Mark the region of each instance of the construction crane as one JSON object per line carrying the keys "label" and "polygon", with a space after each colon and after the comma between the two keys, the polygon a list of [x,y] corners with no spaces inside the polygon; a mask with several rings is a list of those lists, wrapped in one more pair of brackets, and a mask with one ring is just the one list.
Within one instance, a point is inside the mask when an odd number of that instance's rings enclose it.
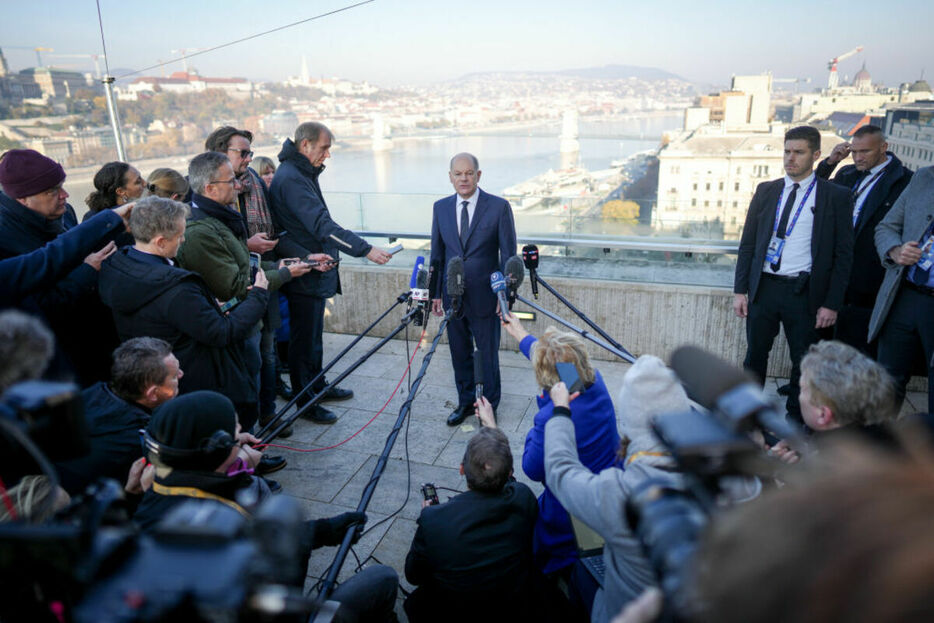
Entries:
{"label": "construction crane", "polygon": [[855,55],[863,50],[863,46],[857,46],[857,47],[847,52],[828,61],[829,76],[828,77],[828,89],[836,89],[839,84],[839,79],[837,71],[837,66],[839,62]]}
{"label": "construction crane", "polygon": [[182,48],[178,49],[170,50],[174,54],[178,54],[181,56],[180,60],[182,61],[184,70],[186,74],[190,72],[189,71],[187,60],[185,57],[187,54],[204,50],[204,48]]}
{"label": "construction crane", "polygon": [[808,84],[811,82],[811,78],[773,78],[772,81],[774,83],[781,83],[792,84],[796,94],[798,89],[798,84]]}
{"label": "construction crane", "polygon": [[30,50],[34,51],[36,55],[37,67],[44,67],[42,61],[41,52],[54,52],[54,49],[47,47],[43,47],[39,46],[35,47],[27,46],[2,46],[9,49]]}
{"label": "construction crane", "polygon": [[102,54],[51,54],[48,56],[59,58],[89,58],[93,60],[95,68],[95,77],[100,80],[101,77],[100,60],[106,57]]}

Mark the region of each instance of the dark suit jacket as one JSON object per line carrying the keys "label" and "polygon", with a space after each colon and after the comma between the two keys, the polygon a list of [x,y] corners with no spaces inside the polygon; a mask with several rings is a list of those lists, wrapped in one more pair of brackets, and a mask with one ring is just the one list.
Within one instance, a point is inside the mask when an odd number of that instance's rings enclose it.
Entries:
{"label": "dark suit jacket", "polygon": [[[853,257],[852,197],[849,191],[818,177],[816,184],[814,218],[811,240],[812,265],[808,289],[808,308],[813,314],[821,307],[833,310],[841,309],[849,278]],[[754,302],[761,277],[767,249],[773,232],[776,207],[784,187],[784,178],[760,184],[757,188],[748,211],[740,243],[734,282],[734,293],[747,294],[750,303]]]}
{"label": "dark suit jacket", "polygon": [[[894,154],[888,153],[892,160],[885,168],[885,172],[877,181],[866,197],[854,231],[854,242],[853,265],[845,299],[846,303],[862,307],[871,308],[884,278],[885,270],[880,262],[875,248],[874,235],[876,227],[888,212],[910,180],[912,174]],[[853,192],[860,173],[853,164],[840,169],[834,177],[833,182],[846,188]],[[828,179],[835,166],[828,163],[826,159],[817,166],[816,176]]]}
{"label": "dark suit jacket", "polygon": [[[456,219],[460,209],[458,195],[453,195],[435,202],[433,210],[430,263],[439,262],[443,277],[442,292],[447,293],[446,272],[447,263],[452,257],[460,256],[464,259],[465,273],[465,293],[463,299],[463,307],[466,315],[476,317],[488,317],[496,313],[496,298],[490,286],[490,273],[503,270],[506,260],[516,254],[516,237],[514,220],[510,204],[506,200],[479,190],[478,201],[470,224],[466,248],[462,248]],[[445,306],[449,306],[449,301],[445,296]]]}
{"label": "dark suit jacket", "polygon": [[438,620],[497,620],[504,607],[519,613],[526,613],[534,575],[532,548],[533,531],[537,513],[537,503],[534,495],[526,485],[511,481],[499,493],[465,492],[440,505],[424,508],[418,519],[418,525],[405,565],[406,580],[419,587],[405,604],[411,621]]}

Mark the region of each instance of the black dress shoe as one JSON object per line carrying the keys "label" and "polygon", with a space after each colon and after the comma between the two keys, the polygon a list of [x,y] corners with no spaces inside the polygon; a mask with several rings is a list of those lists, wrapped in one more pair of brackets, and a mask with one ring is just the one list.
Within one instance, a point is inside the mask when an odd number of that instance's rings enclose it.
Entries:
{"label": "black dress shoe", "polygon": [[293,393],[292,389],[288,383],[280,377],[277,377],[276,389],[276,393],[284,400],[288,401],[293,397]]}
{"label": "black dress shoe", "polygon": [[335,401],[351,399],[354,395],[353,390],[338,387],[330,387],[323,397],[323,400]]}
{"label": "black dress shoe", "polygon": [[791,392],[791,387],[790,382],[789,384],[785,384],[777,388],[777,393],[781,396],[789,396]]}
{"label": "black dress shoe", "polygon": [[336,422],[338,418],[334,413],[320,405],[316,405],[307,412],[302,415],[303,418],[319,424],[332,424]]}
{"label": "black dress shoe", "polygon": [[281,492],[282,488],[281,484],[277,481],[271,479],[263,478],[263,479],[269,488],[271,493],[275,494]]}
{"label": "black dress shoe", "polygon": [[475,413],[475,406],[468,404],[458,406],[447,418],[447,425],[452,426],[459,426],[466,418],[466,417]]}
{"label": "black dress shoe", "polygon": [[[275,416],[275,414],[269,414],[265,416],[260,416],[259,421],[259,425],[264,428]],[[287,438],[291,436],[293,432],[292,426],[290,424],[280,432],[277,437],[280,438]],[[276,426],[277,426],[286,419],[284,417],[277,422]]]}
{"label": "black dress shoe", "polygon": [[287,464],[287,460],[281,456],[264,454],[255,469],[255,473],[259,475],[264,475],[278,471],[284,468]]}

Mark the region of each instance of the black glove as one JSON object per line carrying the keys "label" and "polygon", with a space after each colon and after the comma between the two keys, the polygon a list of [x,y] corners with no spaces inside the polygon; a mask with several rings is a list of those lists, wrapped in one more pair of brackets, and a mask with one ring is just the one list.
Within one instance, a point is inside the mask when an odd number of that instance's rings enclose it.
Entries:
{"label": "black glove", "polygon": [[358,523],[352,543],[356,543],[360,537],[362,527],[367,521],[366,514],[361,512],[348,512],[329,518],[314,520],[309,522],[309,527],[312,532],[312,550],[324,546],[333,546],[340,545],[348,528]]}

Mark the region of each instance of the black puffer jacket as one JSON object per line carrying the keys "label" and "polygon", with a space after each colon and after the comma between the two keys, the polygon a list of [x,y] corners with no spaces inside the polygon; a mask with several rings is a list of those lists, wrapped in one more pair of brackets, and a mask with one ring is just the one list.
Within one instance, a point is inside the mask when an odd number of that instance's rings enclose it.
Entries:
{"label": "black puffer jacket", "polygon": [[170,343],[184,373],[179,385],[180,393],[201,390],[212,390],[225,394],[235,403],[255,401],[256,397],[244,365],[244,342],[264,313],[268,300],[268,291],[252,287],[244,301],[226,315],[221,311],[201,277],[194,273],[167,264],[160,258],[144,255],[128,247],[117,252],[103,264],[100,277],[101,298],[112,310],[121,341],[135,337],[146,336],[161,338]]}

